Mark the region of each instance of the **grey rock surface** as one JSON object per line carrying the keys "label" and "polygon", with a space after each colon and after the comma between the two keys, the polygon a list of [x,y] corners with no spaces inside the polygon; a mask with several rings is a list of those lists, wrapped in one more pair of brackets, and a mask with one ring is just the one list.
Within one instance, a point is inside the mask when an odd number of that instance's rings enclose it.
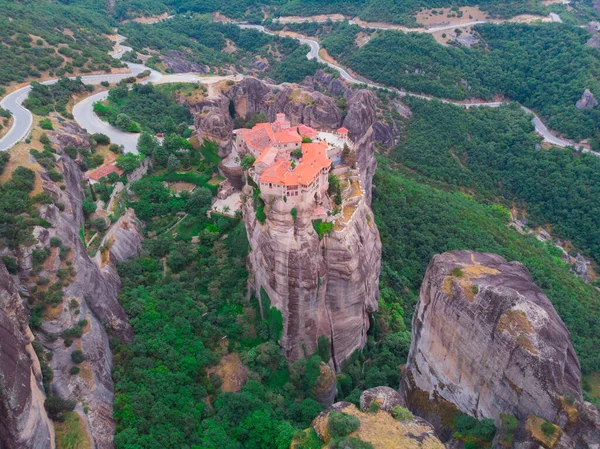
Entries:
{"label": "grey rock surface", "polygon": [[19,449],[23,448],[42,449],[54,449],[54,427],[44,408],[45,395],[41,382],[41,373],[39,361],[32,347],[33,336],[28,325],[28,315],[22,303],[15,280],[8,272],[4,264],[0,260],[0,446],[4,449]]}
{"label": "grey rock surface", "polygon": [[380,386],[378,387],[374,387],[363,391],[360,397],[360,409],[363,411],[368,411],[373,402],[377,403],[380,409],[389,412],[391,412],[395,406],[407,407],[404,398],[400,392],[390,387],[384,386]]}
{"label": "grey rock surface", "polygon": [[600,35],[593,35],[586,43],[586,45],[592,48],[599,49],[600,49]]}
{"label": "grey rock surface", "polygon": [[171,72],[176,73],[196,73],[205,74],[211,70],[208,66],[194,62],[189,60],[184,52],[176,50],[168,50],[165,55],[160,56],[160,60],[164,63]]}
{"label": "grey rock surface", "polygon": [[291,214],[292,206],[279,199],[267,207],[267,219],[264,225],[257,221],[250,190],[248,186],[244,191],[243,215],[251,248],[248,264],[252,276],[249,282],[257,296],[262,288],[268,295],[272,305],[283,313],[283,333],[280,343],[288,360],[296,360],[315,351],[318,337],[324,335],[331,340],[332,362],[335,369],[339,370],[342,362],[355,350],[362,347],[366,341],[366,333],[369,326],[368,314],[377,310],[378,282],[381,263],[381,243],[371,210],[364,199],[360,202],[351,224],[340,231],[334,231],[321,241],[312,225],[311,211],[301,204],[297,206],[297,217],[295,222]]}
{"label": "grey rock surface", "polygon": [[194,127],[198,138],[200,142],[207,140],[218,142],[219,147],[219,157],[225,157],[231,153],[233,124],[229,111],[229,101],[227,97],[221,95],[207,98],[190,106],[194,116]]}
{"label": "grey rock surface", "polygon": [[336,104],[334,99],[320,92],[302,89],[294,85],[283,84],[280,90],[276,93],[274,102],[269,108],[269,119],[273,122],[276,113],[284,112],[293,125],[302,123],[313,128],[318,129],[335,130],[341,126],[343,118],[341,113]]}
{"label": "grey rock surface", "polygon": [[589,89],[586,89],[582,95],[581,99],[577,101],[576,105],[577,109],[582,110],[589,110],[595,108],[599,103]]}
{"label": "grey rock surface", "polygon": [[343,126],[347,128],[350,139],[355,142],[364,136],[368,129],[376,121],[376,97],[370,90],[362,89],[353,93],[347,104],[347,114],[343,122]]}
{"label": "grey rock surface", "polygon": [[[84,224],[84,217],[82,209],[83,194],[81,173],[69,156],[61,155],[60,164],[65,184],[65,190],[55,189],[45,173],[41,173],[44,189],[66,206],[62,212],[53,204],[40,206],[40,216],[51,225],[46,231],[37,233],[38,245],[48,246],[50,238],[59,237],[63,245],[71,248],[70,260],[76,271],[69,284],[63,288],[64,296],[59,315],[42,323],[43,335],[55,335],[56,339],[40,339],[45,348],[54,354],[50,363],[54,376],[51,386],[52,393],[64,399],[74,400],[78,405],[75,410],[85,424],[97,449],[113,449],[114,423],[112,413],[113,396],[112,361],[107,329],[123,341],[128,341],[134,336],[125,312],[117,300],[121,284],[113,264],[138,253],[141,241],[137,221],[130,210],[107,231],[106,249],[97,265],[89,256],[78,233]],[[67,347],[60,336],[62,332],[76,326],[81,319],[88,321],[80,340]],[[82,372],[89,373],[85,376],[70,374],[72,351],[78,348],[83,352],[86,361],[81,364]],[[59,264],[47,261],[48,277],[60,264],[58,254],[50,256]],[[80,403],[86,404],[88,412],[84,413]]]}
{"label": "grey rock surface", "polygon": [[[440,430],[445,426],[442,410],[457,410],[480,419],[491,418],[499,422],[500,413],[510,414],[522,421],[533,415],[565,427],[566,437],[582,441],[578,428],[585,427],[581,420],[588,407],[582,400],[580,365],[570,340],[570,334],[548,299],[533,282],[527,269],[517,262],[508,262],[498,255],[468,251],[455,251],[433,256],[426,272],[413,320],[413,337],[403,386],[410,409],[431,422]],[[574,422],[569,416],[566,398],[579,410],[579,421]],[[598,417],[596,409],[586,412],[588,426]],[[597,432],[596,441],[600,441],[600,428],[589,427],[591,433]]]}

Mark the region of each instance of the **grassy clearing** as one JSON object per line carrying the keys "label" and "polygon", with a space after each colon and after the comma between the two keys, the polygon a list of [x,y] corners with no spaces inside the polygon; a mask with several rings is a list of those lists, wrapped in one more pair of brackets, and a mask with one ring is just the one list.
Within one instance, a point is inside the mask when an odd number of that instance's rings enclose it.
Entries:
{"label": "grassy clearing", "polygon": [[87,433],[85,424],[82,421],[79,415],[75,412],[67,412],[65,415],[65,421],[61,423],[55,423],[56,435],[56,449],[92,449],[91,439]]}

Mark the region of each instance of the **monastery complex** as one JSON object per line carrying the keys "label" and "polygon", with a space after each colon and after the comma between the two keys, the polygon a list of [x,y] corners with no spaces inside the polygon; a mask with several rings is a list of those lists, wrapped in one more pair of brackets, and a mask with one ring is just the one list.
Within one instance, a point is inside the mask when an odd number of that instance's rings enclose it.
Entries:
{"label": "monastery complex", "polygon": [[302,124],[293,127],[284,114],[277,114],[276,119],[273,123],[259,123],[251,129],[235,129],[235,149],[240,156],[250,154],[256,159],[248,174],[260,188],[262,194],[282,197],[293,204],[315,200],[318,206],[324,203],[329,185],[328,180],[334,157],[339,159],[344,145],[352,146],[352,142],[348,139],[348,129],[339,128],[336,133],[321,132]]}

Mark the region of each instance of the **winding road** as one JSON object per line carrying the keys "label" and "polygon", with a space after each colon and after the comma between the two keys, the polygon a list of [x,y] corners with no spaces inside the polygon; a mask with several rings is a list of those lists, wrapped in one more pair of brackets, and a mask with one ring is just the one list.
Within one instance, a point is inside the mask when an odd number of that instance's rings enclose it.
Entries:
{"label": "winding road", "polygon": [[[341,77],[345,80],[351,83],[362,84],[372,88],[383,89],[396,92],[401,96],[409,96],[429,101],[436,100],[447,103],[466,108],[477,107],[498,107],[509,102],[458,102],[425,95],[410,93],[371,82],[359,79],[350,74],[346,69],[330,62],[324,59],[320,56],[320,45],[318,41],[306,38],[297,38],[301,43],[309,46],[310,50],[306,57],[309,59],[316,59],[320,62],[339,72]],[[532,121],[536,131],[545,141],[555,146],[564,148],[570,146],[574,147],[579,144],[570,140],[555,136],[544,124],[540,118],[533,111],[521,105],[522,109],[533,116]],[[245,24],[241,23],[237,24],[242,28],[254,29],[271,35],[275,35],[278,33],[269,32],[261,25]],[[421,31],[422,32],[433,32],[442,30],[448,27],[440,27]],[[461,24],[460,27],[468,26],[486,22],[478,21]],[[588,152],[596,155],[600,157],[600,153],[593,152],[587,149],[583,149],[583,152]],[[454,25],[450,28],[455,28],[460,25]]]}
{"label": "winding road", "polygon": [[[109,91],[103,91],[86,98],[74,106],[73,115],[76,122],[90,133],[101,133],[109,136],[112,142],[123,146],[125,152],[137,152],[137,142],[139,135],[121,131],[99,119],[93,111],[93,104],[106,98]],[[211,84],[226,79],[237,81],[243,78],[243,75],[229,76],[200,76],[194,73],[186,73],[174,75],[164,75],[141,64],[126,63],[132,73],[123,74],[93,75],[80,77],[86,84],[99,84],[103,81],[115,82],[150,69],[150,75],[142,83],[152,82],[157,84],[181,82],[192,82]],[[396,92],[401,96],[410,96],[426,100],[436,100],[465,108],[478,107],[497,107],[508,102],[457,102],[424,95],[405,92],[396,88],[392,88],[354,77],[348,70],[321,57],[319,41],[298,36],[298,42],[309,46],[308,59],[315,59],[339,72],[341,77],[350,83],[366,85],[371,88],[383,89]],[[13,125],[9,131],[0,141],[0,151],[8,149],[28,136],[33,123],[32,113],[21,105],[31,90],[32,86],[28,85],[7,95],[0,103],[0,107],[10,111],[14,118]],[[576,147],[577,143],[554,135],[544,124],[539,117],[526,107],[521,106],[523,110],[533,116],[532,121],[536,131],[546,142],[559,147]],[[120,58],[132,48],[120,44],[126,38],[119,35],[116,44],[117,50],[111,54],[114,58]],[[264,26],[244,23],[233,23],[241,28],[252,29],[271,35],[278,35],[266,30]],[[452,28],[469,26],[486,22],[478,21],[452,26]],[[427,32],[441,31],[444,27],[427,29]],[[582,152],[588,152],[600,157],[600,153],[593,152],[587,148]],[[47,84],[57,83],[57,79],[42,83]]]}
{"label": "winding road", "polygon": [[[10,148],[20,141],[25,139],[31,130],[33,123],[33,117],[30,111],[21,105],[27,97],[32,88],[30,84],[5,96],[0,103],[0,107],[11,112],[14,119],[13,125],[9,131],[0,141],[0,151],[6,150]],[[151,74],[144,82],[154,81],[160,78],[161,74],[144,66],[139,64],[127,63],[131,73],[118,74],[96,75],[82,76],[81,79],[85,84],[97,85],[104,81],[113,82],[117,82],[128,77],[137,75],[145,70],[151,70]],[[119,36],[116,45],[119,49],[111,55],[119,60],[125,52],[131,50],[129,47],[119,45],[126,38]],[[56,83],[58,79],[43,81],[41,84],[50,85]],[[77,77],[71,77],[72,80]]]}

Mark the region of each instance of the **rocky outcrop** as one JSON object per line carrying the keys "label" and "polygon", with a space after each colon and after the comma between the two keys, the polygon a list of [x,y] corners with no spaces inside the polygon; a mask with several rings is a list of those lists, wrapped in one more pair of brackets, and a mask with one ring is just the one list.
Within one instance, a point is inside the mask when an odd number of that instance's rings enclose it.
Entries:
{"label": "rocky outcrop", "polygon": [[[51,237],[59,237],[63,247],[71,248],[67,256],[56,250],[52,252],[39,275],[55,280],[58,268],[68,271],[70,265],[74,270],[63,288],[63,300],[43,322],[40,331],[36,336],[47,351],[53,353],[49,364],[54,376],[51,386],[52,393],[63,399],[73,400],[77,404],[75,411],[85,425],[96,448],[101,449],[113,449],[114,424],[112,410],[113,399],[112,358],[107,331],[124,341],[131,340],[133,333],[125,313],[118,301],[120,283],[113,264],[139,252],[141,239],[135,218],[130,210],[107,232],[102,269],[90,259],[79,234],[84,225],[82,203],[84,198],[81,173],[74,162],[64,154],[56,162],[63,175],[65,188],[61,189],[49,179],[45,172],[40,173],[44,190],[58,202],[65,206],[61,211],[53,204],[42,205],[39,210],[39,216],[49,223],[49,228],[35,228],[34,235],[39,242],[34,247],[49,247]],[[72,375],[69,370],[72,366],[71,353],[76,349],[81,349],[85,358],[79,375]],[[31,248],[24,248],[21,255],[21,273],[26,279],[31,269]],[[63,332],[81,325],[81,337],[73,338],[72,344],[66,342]],[[87,408],[85,413],[82,404]]]}
{"label": "rocky outcrop", "polygon": [[369,325],[368,314],[377,310],[378,282],[380,267],[381,243],[371,210],[364,200],[360,202],[351,222],[340,230],[335,229],[321,240],[312,225],[311,212],[304,203],[297,206],[297,216],[295,221],[291,213],[292,206],[279,199],[266,207],[267,218],[264,224],[258,223],[252,199],[252,189],[248,186],[244,190],[243,216],[251,248],[248,263],[252,277],[249,281],[257,296],[262,289],[267,293],[272,305],[283,313],[283,333],[280,343],[288,360],[295,360],[315,352],[318,337],[324,335],[330,339],[333,365],[338,370],[342,362],[355,350],[362,347],[366,341],[366,333]]}
{"label": "rocky outcrop", "polygon": [[590,37],[586,43],[586,46],[588,46],[595,49],[600,49],[600,35],[599,35],[596,34],[591,37]]}
{"label": "rocky outcrop", "polygon": [[209,67],[189,60],[184,52],[176,50],[168,50],[165,55],[160,56],[160,59],[172,73],[197,73],[204,74],[209,73],[210,69]]}
{"label": "rocky outcrop", "polygon": [[[434,424],[442,433],[457,410],[477,418],[493,418],[499,423],[500,414],[509,414],[524,422],[533,419],[555,423],[564,429],[565,437],[577,440],[575,447],[595,447],[589,445],[577,446],[583,441],[577,430],[582,426],[579,416],[589,407],[582,402],[580,366],[567,330],[548,299],[533,282],[526,268],[519,263],[506,261],[501,256],[467,251],[456,251],[434,256],[426,272],[413,320],[413,336],[406,373],[402,380],[410,409]],[[600,444],[600,428],[592,427],[596,433],[594,444]],[[590,412],[586,418],[590,423],[598,417]]]}
{"label": "rocky outcrop", "polygon": [[394,146],[394,138],[392,130],[388,125],[381,122],[376,122],[372,124],[374,136],[375,141],[379,142],[389,147]]}
{"label": "rocky outcrop", "polygon": [[73,146],[79,148],[89,148],[91,144],[90,139],[86,132],[76,124],[71,122],[64,122],[63,120],[55,131],[49,131],[48,136],[52,144],[57,146],[62,149],[67,146]]}
{"label": "rocky outcrop", "polygon": [[274,98],[274,93],[273,89],[263,82],[255,78],[247,77],[235,85],[228,91],[227,96],[233,103],[233,107],[236,114],[244,119],[256,114],[269,114],[269,104],[273,102]]}
{"label": "rocky outcrop", "polygon": [[217,142],[219,146],[219,157],[225,157],[230,154],[232,146],[232,140],[233,122],[230,115],[228,98],[224,96],[212,96],[190,106],[194,116],[194,125],[197,136],[200,142],[207,140]]}
{"label": "rocky outcrop", "polygon": [[[337,402],[330,407],[313,420],[311,427],[324,444],[329,444],[332,439],[328,426],[331,411],[338,411],[357,418],[360,424],[357,430],[352,432],[349,436],[371,444],[374,449],[410,448],[429,449],[441,449],[445,447],[437,437],[431,425],[419,417],[415,417],[401,421],[393,418],[391,414],[383,410],[369,413],[358,410],[355,405],[345,402]],[[296,447],[293,441],[291,448]]]}
{"label": "rocky outcrop", "polygon": [[375,157],[375,132],[373,127],[371,126],[361,138],[355,143],[354,150],[356,154],[356,158],[359,169],[361,182],[364,192],[366,204],[370,206],[372,197],[372,180],[377,167],[377,161]]}
{"label": "rocky outcrop", "polygon": [[406,404],[404,398],[400,392],[390,387],[384,386],[376,387],[363,391],[360,397],[360,409],[363,411],[368,411],[370,407],[373,403],[377,404],[379,409],[390,412],[397,406],[406,407]]}
{"label": "rocky outcrop", "polygon": [[589,89],[586,89],[582,95],[581,99],[577,101],[576,105],[577,109],[582,110],[589,110],[595,108],[599,104]]}
{"label": "rocky outcrop", "polygon": [[337,391],[337,379],[336,374],[330,366],[322,362],[321,361],[320,370],[320,374],[317,378],[316,384],[313,388],[315,398],[322,406],[327,407],[333,404]]}
{"label": "rocky outcrop", "polygon": [[276,93],[274,102],[269,109],[269,117],[270,121],[274,121],[276,113],[285,113],[293,125],[302,123],[316,129],[320,129],[335,130],[341,126],[343,119],[342,115],[335,102],[332,98],[320,92],[305,90],[293,85],[284,84],[280,90]]}
{"label": "rocky outcrop", "polygon": [[320,69],[316,71],[314,76],[310,77],[306,77],[305,81],[302,84],[309,87],[325,92],[335,97],[344,96],[349,96],[352,94],[352,90],[347,87],[341,79]]}
{"label": "rocky outcrop", "polygon": [[376,99],[374,95],[371,91],[365,89],[361,89],[352,94],[347,105],[347,114],[343,122],[343,126],[347,128],[350,139],[355,142],[364,136],[368,129],[376,121]]}
{"label": "rocky outcrop", "polygon": [[39,362],[31,344],[33,337],[28,326],[28,315],[23,305],[17,286],[9,274],[4,264],[0,261],[0,447],[10,449],[32,448],[37,449],[54,449],[54,428],[44,408],[45,395],[41,383],[41,374]]}

